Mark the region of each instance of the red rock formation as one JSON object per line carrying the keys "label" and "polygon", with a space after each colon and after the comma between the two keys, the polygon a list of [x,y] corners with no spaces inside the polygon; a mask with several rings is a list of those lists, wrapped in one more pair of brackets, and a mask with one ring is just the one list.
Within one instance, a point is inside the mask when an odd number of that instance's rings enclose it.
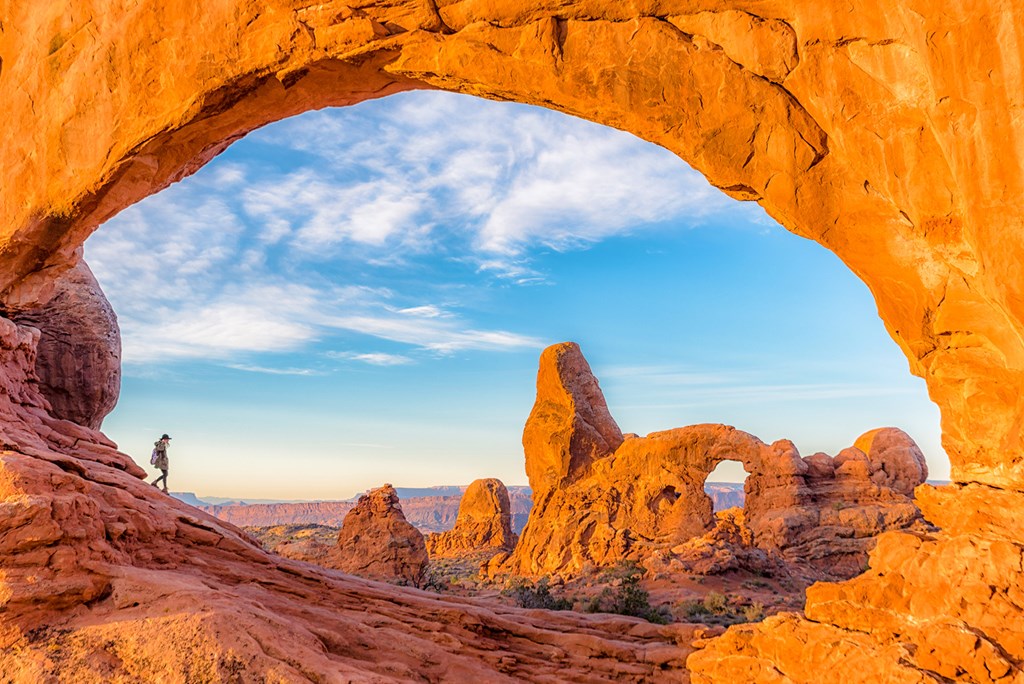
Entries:
{"label": "red rock formation", "polygon": [[[201,510],[239,527],[252,526],[263,527],[286,524],[318,524],[340,527],[346,514],[355,506],[353,501],[312,501],[304,502],[257,504],[246,504],[238,503],[196,506]],[[402,500],[402,509],[406,519],[424,534],[449,531],[455,526],[462,496],[418,496]],[[527,488],[514,486],[508,493],[513,522],[512,527],[513,531],[524,526],[532,504]]]}
{"label": "red rock formation", "polygon": [[523,436],[524,447],[533,456],[527,459],[526,470],[533,492],[545,491],[576,478],[596,460],[612,453],[623,442],[623,436],[609,412],[603,396],[589,366],[574,343],[549,347],[542,353],[541,368],[537,380],[538,394]]}
{"label": "red rock formation", "polygon": [[453,529],[446,532],[433,534],[425,538],[429,558],[455,557],[487,551],[496,553],[513,550],[518,537],[512,532],[510,505],[508,491],[500,479],[478,479],[470,484],[463,495],[459,506],[458,517]]}
{"label": "red rock formation", "polygon": [[[260,125],[301,111],[356,102],[412,88],[434,87],[551,107],[634,133],[673,151],[734,197],[757,200],[781,225],[834,251],[871,289],[884,324],[939,407],[953,485],[916,489],[925,517],[945,528],[938,536],[899,535],[871,560],[878,564],[843,601],[844,616],[826,618],[814,593],[807,610],[830,623],[809,623],[787,615],[733,631],[693,659],[696,680],[815,681],[822,672],[849,674],[845,681],[923,681],[939,672],[982,681],[1011,680],[1023,661],[1024,612],[1017,594],[1024,484],[1024,280],[1020,276],[1024,181],[1022,61],[1016,39],[1024,8],[998,0],[938,4],[899,0],[851,5],[830,0],[710,0],[706,3],[490,2],[311,4],[247,0],[32,3],[0,0],[0,96],[4,145],[0,146],[0,303],[6,315],[43,306],[87,235],[111,215],[202,166],[234,140]],[[28,376],[32,333],[2,326],[0,429],[4,447],[0,486],[9,515],[0,522],[3,630],[15,634],[29,595],[46,605],[74,605],[103,596],[104,573],[136,577],[152,558],[218,559],[232,533],[193,531],[151,493],[132,495],[123,475],[135,468],[98,435],[60,423]],[[296,668],[245,641],[258,605],[252,594],[196,586],[174,599],[141,598],[141,610],[180,611],[195,623],[167,630],[157,661],[161,677],[238,652],[291,678]],[[82,658],[63,678],[84,681],[127,668],[138,643],[70,614],[48,618],[91,644],[120,643],[124,656]],[[285,646],[311,672],[323,674],[345,648],[327,638]],[[263,587],[252,568],[266,558],[245,556],[233,578],[291,617],[282,597],[300,581],[281,579],[280,594]],[[387,670],[351,657],[352,678],[401,677],[417,670]],[[464,659],[444,670],[420,657],[429,678],[480,676]],[[31,644],[14,657],[0,650],[3,663],[44,663],[49,651]],[[187,612],[225,595],[248,614]],[[178,586],[201,571],[166,572],[154,587]],[[511,676],[552,672],[548,653]],[[504,668],[492,643],[472,661]],[[58,602],[48,592],[57,567],[64,568]],[[407,632],[419,604],[395,620]],[[339,634],[363,636],[354,617]],[[314,606],[326,596],[310,589],[302,596]],[[387,654],[408,665],[407,652],[396,647]],[[627,654],[608,649],[600,667]],[[124,618],[131,602],[108,614]]]}
{"label": "red rock formation", "polygon": [[767,575],[772,575],[786,572],[783,565],[775,558],[756,546],[752,534],[746,524],[743,509],[731,508],[717,513],[714,527],[704,535],[686,541],[674,547],[667,554],[655,554],[648,558],[645,564],[649,569],[703,575],[721,574],[733,570],[742,570]]}
{"label": "red rock formation", "polygon": [[32,377],[37,331],[0,319],[0,498],[4,510],[0,531],[0,681],[26,684],[44,681],[106,682],[115,679],[221,682],[368,680],[523,680],[543,678],[622,679],[681,669],[695,630],[690,626],[638,628],[634,620],[567,614],[553,615],[539,624],[535,613],[464,600],[431,599],[420,592],[364,580],[267,554],[236,529],[156,491],[143,480],[145,473],[100,434],[51,417]]}
{"label": "red rock formation", "polygon": [[[723,460],[739,460],[750,474],[746,483],[745,524],[755,547],[834,576],[852,576],[862,569],[877,534],[889,529],[926,528],[908,494],[928,475],[922,454],[910,438],[895,428],[872,431],[857,441],[870,451],[870,456],[854,446],[833,459],[821,453],[803,460],[792,443],[784,439],[769,446],[749,434],[721,425],[701,425],[654,433],[643,438],[628,434],[616,449],[595,449],[595,422],[617,431],[600,391],[577,345],[567,342],[545,350],[541,356],[536,403],[525,428],[523,442],[535,505],[517,548],[501,566],[489,565],[489,572],[535,575],[575,573],[590,565],[612,565],[622,560],[670,562],[666,554],[682,543],[704,535],[715,527],[711,501],[704,491],[706,476]],[[771,565],[764,553],[749,555],[764,559],[763,565]],[[713,536],[704,547],[723,540]],[[689,558],[693,548],[680,549]]]}
{"label": "red rock formation", "polygon": [[35,369],[40,382],[39,390],[49,402],[54,416],[98,430],[103,419],[115,406],[120,389],[121,367],[121,345],[116,316],[85,261],[79,261],[77,266],[63,274],[55,283],[53,294],[45,304],[34,309],[15,312],[12,319],[20,324],[34,327],[40,330]]}
{"label": "red rock formation", "polygon": [[423,535],[405,519],[397,494],[390,483],[364,494],[345,517],[336,548],[326,558],[324,565],[367,578],[419,586],[423,580],[428,558]]}

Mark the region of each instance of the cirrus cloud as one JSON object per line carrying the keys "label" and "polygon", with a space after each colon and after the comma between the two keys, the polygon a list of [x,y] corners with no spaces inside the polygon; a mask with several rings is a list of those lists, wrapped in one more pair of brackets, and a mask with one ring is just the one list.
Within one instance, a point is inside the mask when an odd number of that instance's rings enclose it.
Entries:
{"label": "cirrus cloud", "polygon": [[459,302],[441,292],[448,279],[474,289],[491,278],[514,286],[544,283],[545,275],[533,266],[531,255],[541,249],[569,250],[668,221],[696,223],[730,202],[671,154],[621,132],[548,111],[442,93],[417,93],[350,108],[309,113],[258,131],[199,173],[120,213],[87,242],[86,257],[119,314],[124,337],[124,359],[129,366],[179,359],[216,359],[248,370],[267,366],[247,359],[247,355],[292,352],[317,344],[358,346],[335,350],[340,358],[376,365],[402,364],[412,357],[367,349],[373,339],[433,354],[539,348],[543,342],[529,334],[479,325],[460,311]]}

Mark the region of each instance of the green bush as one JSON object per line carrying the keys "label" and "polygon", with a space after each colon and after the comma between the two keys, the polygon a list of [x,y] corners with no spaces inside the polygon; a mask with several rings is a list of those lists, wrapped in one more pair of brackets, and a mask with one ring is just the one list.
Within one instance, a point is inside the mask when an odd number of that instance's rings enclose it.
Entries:
{"label": "green bush", "polygon": [[604,568],[601,572],[602,579],[606,581],[624,580],[635,577],[638,578],[643,576],[647,571],[635,561],[631,560],[622,560],[617,562],[614,566]]}
{"label": "green bush", "polygon": [[727,608],[727,601],[724,595],[714,591],[710,591],[705,597],[703,601],[703,605],[706,611],[711,614],[720,615],[725,613]]}
{"label": "green bush", "polygon": [[742,613],[743,616],[747,622],[760,622],[764,617],[764,607],[762,603],[758,602],[753,602],[752,604],[743,608]]}
{"label": "green bush", "polygon": [[534,584],[525,578],[515,578],[507,588],[502,591],[502,595],[512,598],[519,607],[526,608],[538,608],[550,610],[568,610],[572,608],[572,602],[563,598],[557,598],[550,593],[549,585],[550,581],[548,577],[543,577]]}
{"label": "green bush", "polygon": [[703,601],[694,599],[690,599],[681,602],[678,607],[683,616],[687,618],[696,618],[707,614],[708,612],[704,605]]}
{"label": "green bush", "polygon": [[583,606],[583,610],[593,613],[602,612],[638,617],[659,624],[666,624],[670,618],[665,612],[651,606],[649,593],[638,584],[645,571],[641,566],[631,561],[623,561],[603,572],[605,578],[618,583],[615,589],[606,587]]}

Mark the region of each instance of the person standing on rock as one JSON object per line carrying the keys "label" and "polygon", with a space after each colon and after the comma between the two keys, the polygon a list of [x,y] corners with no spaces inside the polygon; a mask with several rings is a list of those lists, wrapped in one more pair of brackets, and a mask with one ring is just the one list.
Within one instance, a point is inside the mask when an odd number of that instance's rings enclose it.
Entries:
{"label": "person standing on rock", "polygon": [[168,459],[167,450],[171,438],[165,432],[159,440],[155,442],[151,462],[154,466],[162,472],[161,476],[157,478],[152,482],[153,486],[158,486],[158,482],[163,481],[163,492],[168,493],[167,479],[169,463]]}

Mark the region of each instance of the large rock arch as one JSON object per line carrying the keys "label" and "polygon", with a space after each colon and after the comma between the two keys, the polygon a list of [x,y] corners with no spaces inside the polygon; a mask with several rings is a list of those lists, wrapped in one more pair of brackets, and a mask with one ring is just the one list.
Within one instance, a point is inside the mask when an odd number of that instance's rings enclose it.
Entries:
{"label": "large rock arch", "polygon": [[[436,88],[538,104],[627,130],[673,151],[734,197],[757,200],[784,226],[833,250],[872,289],[885,325],[942,411],[943,442],[952,463],[953,486],[918,490],[921,507],[945,534],[928,541],[896,535],[876,552],[871,576],[811,592],[807,615],[817,623],[765,624],[763,640],[740,640],[748,663],[785,629],[834,631],[878,652],[911,680],[913,667],[988,681],[1016,671],[1023,657],[1020,602],[1007,591],[1020,583],[1021,534],[1011,512],[1024,508],[1024,403],[1024,287],[1017,244],[1022,226],[1022,55],[1017,48],[1023,11],[1005,0],[947,3],[941,7],[916,0],[860,3],[762,0],[669,0],[635,4],[579,2],[385,2],[356,7],[334,2],[197,3],[80,0],[46,4],[0,0],[0,98],[4,111],[0,171],[0,301],[14,319],[45,308],[87,234],[116,212],[195,170],[249,129],[315,107],[347,104],[412,88]],[[0,485],[6,504],[48,531],[31,539],[4,527],[2,598],[10,616],[45,594],[34,567],[59,582],[60,568],[79,567],[91,580],[51,587],[69,607],[110,594],[110,569],[140,563],[136,551],[156,537],[227,548],[230,531],[190,527],[147,491],[127,484],[134,468],[99,435],[53,417],[34,380],[34,333],[4,322],[4,463]],[[872,613],[872,592],[900,572],[900,601]],[[939,556],[956,580],[917,570]],[[983,613],[962,600],[995,586]],[[880,631],[918,645],[910,650],[881,644]],[[187,553],[149,550],[143,555],[181,560]],[[944,590],[925,606],[919,599],[940,581]],[[956,659],[937,657],[945,645],[958,644]],[[800,663],[774,666],[799,678]],[[715,646],[700,654],[706,672]]]}
{"label": "large rock arch", "polygon": [[[848,578],[861,573],[876,536],[887,530],[928,532],[911,498],[915,487],[925,481],[928,469],[923,455],[910,437],[896,427],[871,430],[834,458],[822,452],[803,458],[790,439],[767,444],[751,434],[723,424],[701,424],[655,432],[643,437],[622,433],[611,415],[598,382],[577,343],[567,342],[549,346],[540,356],[535,403],[524,428],[523,445],[533,501],[529,519],[514,549],[488,562],[488,574],[579,576],[589,569],[612,566],[623,561],[639,562],[656,573],[667,567],[687,573],[697,537],[720,534],[712,504],[704,488],[708,476],[722,460],[740,461],[747,473],[741,526],[748,537],[744,551],[763,561],[758,570],[793,564],[828,578]],[[735,514],[725,527],[735,528]]]}

